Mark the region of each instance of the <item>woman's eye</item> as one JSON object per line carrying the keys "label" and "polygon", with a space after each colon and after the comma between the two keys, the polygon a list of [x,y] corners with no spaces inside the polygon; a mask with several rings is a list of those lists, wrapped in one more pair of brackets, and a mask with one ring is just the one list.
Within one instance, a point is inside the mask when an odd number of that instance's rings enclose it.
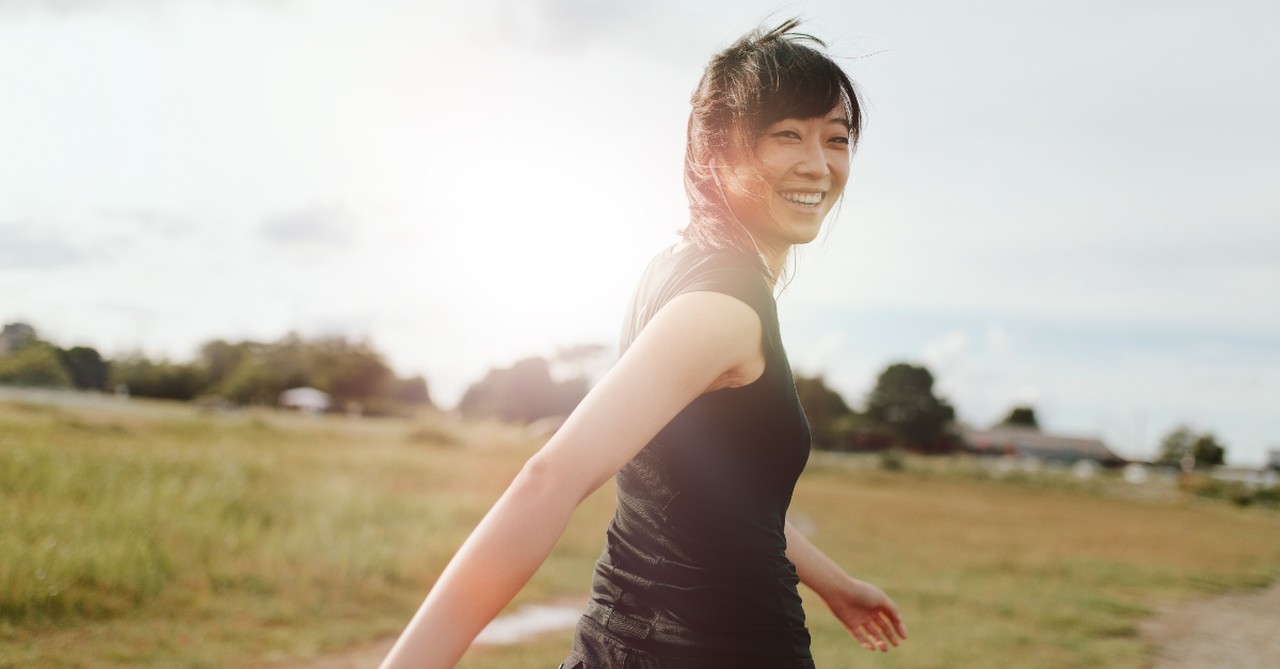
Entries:
{"label": "woman's eye", "polygon": [[789,130],[784,130],[773,133],[773,136],[778,138],[793,139],[800,139],[799,133]]}
{"label": "woman's eye", "polygon": [[850,140],[848,136],[842,136],[831,137],[830,142],[846,146],[850,145]]}

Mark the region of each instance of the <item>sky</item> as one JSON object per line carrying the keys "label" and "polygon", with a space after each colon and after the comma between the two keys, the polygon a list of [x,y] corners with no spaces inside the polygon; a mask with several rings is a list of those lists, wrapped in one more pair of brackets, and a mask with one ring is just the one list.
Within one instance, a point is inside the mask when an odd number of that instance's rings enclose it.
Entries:
{"label": "sky", "polygon": [[819,241],[799,251],[779,303],[786,345],[796,372],[821,375],[858,407],[884,367],[899,360],[927,365],[964,422],[985,427],[1017,404],[1032,404],[1049,432],[1099,437],[1128,458],[1153,457],[1162,436],[1181,423],[1218,435],[1232,464],[1259,465],[1280,442],[1280,129],[1278,4],[1266,1],[992,2],[901,1],[721,2],[558,0],[452,2],[289,0],[0,0],[0,320],[29,322],[50,342],[187,360],[211,338],[271,340],[292,332],[368,339],[401,374],[424,373],[439,404],[450,405],[489,368],[577,343],[614,344],[625,305],[647,259],[674,241],[687,216],[680,171],[689,96],[708,57],[753,27],[800,15],[859,84],[868,118],[843,202]]}

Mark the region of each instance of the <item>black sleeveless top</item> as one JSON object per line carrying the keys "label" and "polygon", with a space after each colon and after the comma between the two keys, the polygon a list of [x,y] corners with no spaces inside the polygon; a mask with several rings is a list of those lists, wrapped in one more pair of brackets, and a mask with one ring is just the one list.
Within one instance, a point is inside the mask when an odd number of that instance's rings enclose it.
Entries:
{"label": "black sleeveless top", "polygon": [[812,667],[795,566],[785,556],[784,520],[796,481],[808,459],[810,435],[780,338],[774,296],[755,258],[732,252],[700,250],[690,245],[670,248],[657,256],[646,270],[624,327],[621,347],[625,350],[657,311],[675,296],[688,292],[712,291],[730,295],[753,308],[762,322],[766,365],[762,376],[752,384],[703,394],[686,407],[617,475],[617,509],[607,533],[607,544],[594,572],[592,600],[584,617],[610,636],[653,657],[687,660],[665,666]]}

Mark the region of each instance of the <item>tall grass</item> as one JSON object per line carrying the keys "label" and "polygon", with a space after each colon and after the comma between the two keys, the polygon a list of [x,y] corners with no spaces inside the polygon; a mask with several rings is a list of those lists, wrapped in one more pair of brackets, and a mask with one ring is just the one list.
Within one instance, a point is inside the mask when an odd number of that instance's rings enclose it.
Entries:
{"label": "tall grass", "polygon": [[[519,430],[490,425],[459,425],[432,415],[410,420],[313,419],[272,413],[202,414],[184,405],[132,401],[117,407],[56,407],[0,401],[0,667],[266,667],[397,633],[458,544],[538,444]],[[848,458],[817,457],[800,483],[792,510],[814,528],[814,541],[854,573],[884,586],[903,606],[913,636],[905,648],[885,656],[861,652],[810,593],[807,603],[819,667],[1142,667],[1146,651],[1136,633],[1136,622],[1169,600],[1229,589],[1255,587],[1280,577],[1280,513],[1183,496],[1140,499],[1107,482],[1038,484],[1034,476],[992,481],[907,459],[901,472],[857,466]],[[609,486],[586,501],[550,559],[516,603],[585,593],[612,504]],[[553,667],[567,652],[568,632],[517,647],[473,649],[462,667]]]}
{"label": "tall grass", "polygon": [[317,652],[396,630],[431,580],[520,463],[525,443],[521,435],[492,430],[476,436],[490,441],[464,451],[444,438],[451,428],[438,420],[366,421],[257,414],[222,416],[168,411],[140,414],[0,404],[0,666],[231,666]]}

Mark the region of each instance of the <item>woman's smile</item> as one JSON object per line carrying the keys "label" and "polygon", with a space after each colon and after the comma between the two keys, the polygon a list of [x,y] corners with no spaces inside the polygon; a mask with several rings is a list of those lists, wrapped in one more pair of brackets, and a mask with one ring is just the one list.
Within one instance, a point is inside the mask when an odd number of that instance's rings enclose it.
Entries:
{"label": "woman's smile", "polygon": [[805,210],[816,209],[825,196],[825,192],[821,191],[783,191],[779,193],[783,199],[800,207]]}

